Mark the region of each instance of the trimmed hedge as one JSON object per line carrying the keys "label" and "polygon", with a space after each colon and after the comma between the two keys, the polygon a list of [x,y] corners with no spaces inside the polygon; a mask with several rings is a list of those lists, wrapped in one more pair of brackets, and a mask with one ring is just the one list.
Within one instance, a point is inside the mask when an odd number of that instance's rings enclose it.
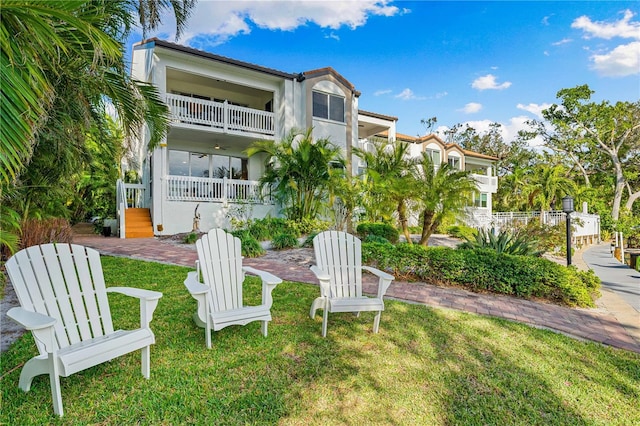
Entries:
{"label": "trimmed hedge", "polygon": [[367,236],[371,235],[375,235],[384,238],[394,244],[398,242],[399,238],[399,232],[396,228],[391,225],[384,223],[377,223],[363,222],[357,225],[356,231],[360,238],[364,240]]}
{"label": "trimmed hedge", "polygon": [[579,271],[573,267],[568,268],[543,258],[499,254],[492,250],[484,249],[460,250],[444,247],[424,247],[419,245],[399,244],[395,246],[377,243],[363,243],[363,262],[374,264],[381,269],[391,271],[397,278],[408,279],[415,279],[434,284],[458,285],[475,292],[493,292],[525,298],[537,298],[568,306],[594,307],[593,299],[598,293],[600,281],[592,271],[586,272]]}

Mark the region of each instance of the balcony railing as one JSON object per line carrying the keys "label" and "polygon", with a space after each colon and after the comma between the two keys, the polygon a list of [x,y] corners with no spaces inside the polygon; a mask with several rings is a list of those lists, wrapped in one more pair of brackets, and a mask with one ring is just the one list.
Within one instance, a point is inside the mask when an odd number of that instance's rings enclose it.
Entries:
{"label": "balcony railing", "polygon": [[256,204],[274,204],[271,195],[267,188],[262,192],[257,181],[239,180],[223,178],[203,178],[183,176],[167,176],[168,201],[220,202],[232,202]]}
{"label": "balcony railing", "polygon": [[225,132],[229,131],[257,133],[267,135],[275,135],[275,113],[228,104],[228,101],[220,102],[199,99],[181,95],[167,94],[166,101],[174,120],[183,123],[206,126],[221,129]]}
{"label": "balcony railing", "polygon": [[498,182],[498,178],[495,176],[481,175],[473,173],[471,176],[476,181],[479,186],[479,189],[483,192],[489,192],[493,193],[497,192]]}

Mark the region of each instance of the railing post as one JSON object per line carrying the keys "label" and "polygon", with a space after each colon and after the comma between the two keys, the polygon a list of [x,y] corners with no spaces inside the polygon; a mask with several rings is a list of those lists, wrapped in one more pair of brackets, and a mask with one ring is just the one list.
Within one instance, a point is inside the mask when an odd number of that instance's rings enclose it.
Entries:
{"label": "railing post", "polygon": [[226,99],[223,104],[223,128],[226,133],[228,131],[229,119],[228,101]]}

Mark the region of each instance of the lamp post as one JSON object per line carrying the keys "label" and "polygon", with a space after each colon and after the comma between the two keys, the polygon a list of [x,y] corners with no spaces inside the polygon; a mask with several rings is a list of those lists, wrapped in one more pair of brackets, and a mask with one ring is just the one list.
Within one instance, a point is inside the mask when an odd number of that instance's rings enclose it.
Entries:
{"label": "lamp post", "polygon": [[567,256],[567,266],[571,265],[571,219],[570,215],[574,210],[574,201],[572,197],[567,195],[562,200],[563,211],[566,215],[566,240]]}

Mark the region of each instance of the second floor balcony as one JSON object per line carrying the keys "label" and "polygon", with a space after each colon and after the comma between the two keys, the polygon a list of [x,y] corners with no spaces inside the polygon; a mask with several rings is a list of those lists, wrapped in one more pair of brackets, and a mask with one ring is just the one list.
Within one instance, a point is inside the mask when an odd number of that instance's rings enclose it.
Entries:
{"label": "second floor balcony", "polygon": [[255,134],[269,136],[275,136],[275,114],[271,112],[235,105],[225,101],[215,101],[174,94],[166,94],[166,102],[175,123],[208,127],[215,131],[233,134]]}
{"label": "second floor balcony", "polygon": [[497,176],[491,176],[472,173],[471,176],[476,182],[480,191],[490,193],[496,193],[498,186],[498,180]]}

